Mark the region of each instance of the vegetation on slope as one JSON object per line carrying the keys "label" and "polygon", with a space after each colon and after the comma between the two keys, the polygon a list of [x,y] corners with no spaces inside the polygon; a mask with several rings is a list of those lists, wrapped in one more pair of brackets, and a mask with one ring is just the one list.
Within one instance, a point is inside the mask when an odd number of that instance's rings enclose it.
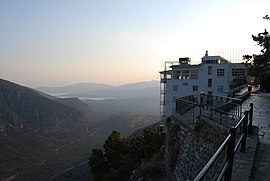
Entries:
{"label": "vegetation on slope", "polygon": [[159,151],[161,146],[164,141],[164,138],[156,132],[152,131],[144,131],[143,135],[134,138],[128,142],[119,132],[113,131],[109,137],[108,137],[103,146],[105,151],[98,149],[92,149],[92,154],[89,159],[89,165],[94,176],[95,181],[106,180],[114,181],[129,180],[132,170],[140,166],[144,162],[149,160],[153,155]]}

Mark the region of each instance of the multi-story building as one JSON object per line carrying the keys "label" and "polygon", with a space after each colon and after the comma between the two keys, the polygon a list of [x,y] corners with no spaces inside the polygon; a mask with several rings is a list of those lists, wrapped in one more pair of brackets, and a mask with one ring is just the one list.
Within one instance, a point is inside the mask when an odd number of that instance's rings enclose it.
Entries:
{"label": "multi-story building", "polygon": [[160,109],[161,116],[169,116],[175,113],[175,109],[176,105],[175,103],[177,98],[202,92],[206,93],[219,95],[224,96],[232,96],[234,93],[245,80],[246,71],[245,70],[245,65],[241,63],[232,63],[224,58],[220,56],[209,56],[207,50],[206,53],[202,60],[200,64],[192,65],[190,58],[179,58],[179,62],[165,62],[165,70],[160,72],[161,79],[160,92]]}

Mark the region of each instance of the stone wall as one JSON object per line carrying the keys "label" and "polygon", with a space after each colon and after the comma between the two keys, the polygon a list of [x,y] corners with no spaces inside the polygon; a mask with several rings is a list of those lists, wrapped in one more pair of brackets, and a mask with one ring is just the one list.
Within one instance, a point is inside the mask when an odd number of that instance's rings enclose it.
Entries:
{"label": "stone wall", "polygon": [[[175,117],[171,119],[173,123],[168,125],[168,132],[167,137],[168,151],[170,155],[169,164],[171,168],[168,170],[171,170],[172,180],[180,181],[185,180],[193,180],[213,155],[224,140],[228,133],[227,127],[215,126],[206,122],[205,120],[201,120],[197,119],[195,123],[189,121],[183,120],[178,120],[180,119]],[[210,171],[208,175],[205,180],[213,180],[218,170],[215,169],[220,167],[214,166]],[[223,162],[225,154],[222,154],[221,158],[215,162],[220,165]],[[171,143],[173,139],[174,143]]]}
{"label": "stone wall", "polygon": [[[228,127],[221,125],[217,122],[201,117],[200,119],[192,114],[194,112],[188,112],[182,115],[176,114],[165,121],[158,124],[166,125],[166,142],[162,147],[160,152],[162,159],[158,162],[141,167],[133,171],[130,181],[136,181],[143,180],[148,181],[152,180],[161,181],[178,181],[193,180],[199,173],[214,154],[228,135]],[[220,170],[221,166],[219,166],[225,162],[225,150],[217,160],[207,174],[204,180],[215,180]]]}

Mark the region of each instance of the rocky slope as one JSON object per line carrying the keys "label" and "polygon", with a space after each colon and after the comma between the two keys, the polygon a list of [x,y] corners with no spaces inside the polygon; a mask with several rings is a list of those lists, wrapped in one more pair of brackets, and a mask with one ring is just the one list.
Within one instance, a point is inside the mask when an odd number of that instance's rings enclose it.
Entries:
{"label": "rocky slope", "polygon": [[47,180],[54,175],[58,173],[63,169],[87,160],[91,146],[95,141],[94,135],[95,131],[90,127],[88,117],[81,111],[75,109],[76,104],[86,111],[87,105],[83,105],[77,100],[71,105],[72,100],[57,101],[46,98],[37,92],[29,88],[21,86],[5,80],[0,79],[0,168],[0,180],[6,179],[27,180]]}
{"label": "rocky slope", "polygon": [[87,119],[83,113],[73,108],[56,102],[46,98],[34,91],[28,88],[0,79],[0,115],[3,119],[2,126],[7,124],[14,128],[20,128],[27,127],[38,131],[45,132],[58,131],[67,130],[82,129],[87,127]]}

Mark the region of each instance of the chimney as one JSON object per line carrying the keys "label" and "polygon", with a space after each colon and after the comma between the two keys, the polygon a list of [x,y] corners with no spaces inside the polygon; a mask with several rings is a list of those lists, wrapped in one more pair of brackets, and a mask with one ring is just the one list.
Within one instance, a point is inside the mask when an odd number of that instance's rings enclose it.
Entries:
{"label": "chimney", "polygon": [[184,57],[186,58],[179,58],[179,64],[181,65],[186,64],[190,64],[191,60],[189,57]]}

